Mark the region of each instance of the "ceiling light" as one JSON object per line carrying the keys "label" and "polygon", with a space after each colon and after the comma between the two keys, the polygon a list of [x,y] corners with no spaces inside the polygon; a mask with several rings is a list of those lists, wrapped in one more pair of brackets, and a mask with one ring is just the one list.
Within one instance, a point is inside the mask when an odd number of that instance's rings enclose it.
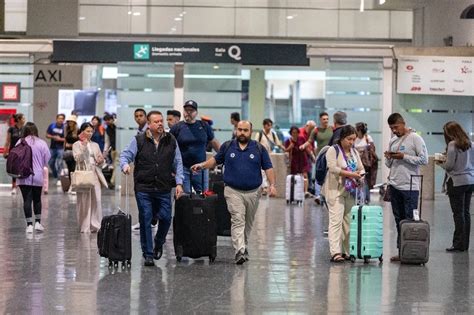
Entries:
{"label": "ceiling light", "polygon": [[177,17],[173,19],[176,21],[180,21],[183,19],[181,17]]}
{"label": "ceiling light", "polygon": [[132,11],[128,11],[128,15],[131,15],[132,13]]}
{"label": "ceiling light", "polygon": [[79,21],[80,19],[81,21],[86,19],[86,17],[79,17]]}
{"label": "ceiling light", "polygon": [[219,64],[218,66],[217,64],[213,66],[213,69],[217,70],[218,68],[219,70]]}
{"label": "ceiling light", "polygon": [[387,1],[385,0],[379,0],[379,4],[381,5],[385,3]]}
{"label": "ceiling light", "polygon": [[185,15],[186,13],[186,11],[183,11],[182,14]]}
{"label": "ceiling light", "polygon": [[177,29],[178,28],[174,27],[172,28],[171,29],[172,33],[173,32],[177,30]]}
{"label": "ceiling light", "polygon": [[361,0],[360,5],[360,12],[364,12],[364,0]]}
{"label": "ceiling light", "polygon": [[294,16],[290,15],[286,17],[289,21],[290,20],[294,18]]}
{"label": "ceiling light", "polygon": [[139,16],[142,14],[139,12],[134,12],[133,15],[135,16]]}

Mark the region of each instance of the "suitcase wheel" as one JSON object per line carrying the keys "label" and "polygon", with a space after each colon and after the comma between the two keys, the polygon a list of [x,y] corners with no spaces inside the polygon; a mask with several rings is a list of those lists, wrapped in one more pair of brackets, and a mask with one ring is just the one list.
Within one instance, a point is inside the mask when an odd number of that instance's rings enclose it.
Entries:
{"label": "suitcase wheel", "polygon": [[364,257],[364,264],[368,264],[370,262],[370,258],[366,257]]}
{"label": "suitcase wheel", "polygon": [[209,256],[209,262],[212,263],[215,261],[216,257],[217,256]]}
{"label": "suitcase wheel", "polygon": [[351,263],[354,263],[356,259],[356,257],[352,255],[351,254],[350,259]]}
{"label": "suitcase wheel", "polygon": [[383,262],[383,258],[382,254],[379,258],[379,262],[382,263]]}
{"label": "suitcase wheel", "polygon": [[117,269],[118,267],[118,261],[114,262],[114,268]]}
{"label": "suitcase wheel", "polygon": [[176,256],[176,260],[179,262],[181,262],[182,258],[181,256]]}
{"label": "suitcase wheel", "polygon": [[111,260],[109,260],[108,268],[111,269],[113,268],[113,261]]}

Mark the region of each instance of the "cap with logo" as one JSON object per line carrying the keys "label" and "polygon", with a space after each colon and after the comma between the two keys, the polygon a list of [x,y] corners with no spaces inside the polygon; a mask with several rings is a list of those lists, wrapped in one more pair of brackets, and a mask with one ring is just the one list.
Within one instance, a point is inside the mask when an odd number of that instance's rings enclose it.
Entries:
{"label": "cap with logo", "polygon": [[191,107],[195,109],[196,110],[198,109],[198,105],[195,101],[191,100],[189,100],[185,102],[183,107]]}

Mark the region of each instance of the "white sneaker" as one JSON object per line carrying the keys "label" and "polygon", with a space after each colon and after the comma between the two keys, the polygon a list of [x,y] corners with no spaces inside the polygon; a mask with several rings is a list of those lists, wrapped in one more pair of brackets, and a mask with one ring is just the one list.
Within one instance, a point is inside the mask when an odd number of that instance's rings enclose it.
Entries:
{"label": "white sneaker", "polygon": [[17,193],[17,192],[16,188],[12,188],[11,193],[11,195],[16,195]]}
{"label": "white sneaker", "polygon": [[132,226],[132,230],[136,231],[139,230],[140,230],[140,223],[138,223]]}
{"label": "white sneaker", "polygon": [[159,224],[151,224],[151,228],[156,228],[158,225]]}
{"label": "white sneaker", "polygon": [[61,182],[62,181],[58,180],[56,185],[59,187],[61,186]]}
{"label": "white sneaker", "polygon": [[36,221],[34,228],[36,231],[40,232],[44,231],[44,228],[41,223],[37,222]]}
{"label": "white sneaker", "polygon": [[33,225],[28,225],[26,229],[26,233],[28,234],[32,234],[33,232]]}

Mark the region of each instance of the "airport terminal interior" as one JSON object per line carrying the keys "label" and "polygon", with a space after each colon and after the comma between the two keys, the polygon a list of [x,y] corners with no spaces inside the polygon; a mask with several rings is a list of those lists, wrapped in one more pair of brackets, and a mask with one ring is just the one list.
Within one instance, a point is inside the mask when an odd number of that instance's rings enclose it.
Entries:
{"label": "airport terminal interior", "polygon": [[[470,259],[474,249],[446,251],[453,246],[454,210],[445,190],[445,170],[437,164],[447,151],[446,124],[454,120],[470,142],[474,141],[474,4],[472,0],[48,0],[41,1],[0,0],[0,155],[0,256],[0,312],[5,314],[104,313],[186,314],[190,313],[259,314],[391,313],[402,314],[474,313]],[[272,120],[272,133],[285,145],[293,144],[290,132],[296,126],[305,143],[314,125],[324,131],[320,114],[326,113],[332,127],[342,111],[347,117],[343,126],[363,122],[378,157],[368,204],[379,210],[384,221],[377,234],[383,256],[337,262],[330,258],[330,211],[315,184],[316,164],[311,155],[319,153],[319,138],[313,150],[304,151],[305,170],[293,171],[294,156],[276,145],[265,135],[275,176],[274,185],[258,187],[262,192],[247,246],[248,260],[239,261],[230,235],[205,230],[217,238],[216,257],[189,258],[175,251],[177,219],[167,233],[161,258],[153,259],[142,251],[138,206],[134,190],[139,188],[121,172],[118,159],[141,129],[136,117],[137,110],[163,112],[163,128],[169,132],[168,111],[177,111],[185,121],[192,111],[221,145],[240,130],[231,123],[232,112],[253,124],[253,138],[260,142],[264,119]],[[105,158],[104,167],[95,171],[102,174],[109,187],[100,189],[102,217],[128,211],[131,216],[131,265],[109,265],[109,259],[98,254],[106,224],[99,233],[81,232],[79,210],[83,193],[71,188],[67,155],[52,158],[45,165],[42,184],[13,187],[10,168],[12,141],[17,141],[32,122],[52,153],[63,152],[63,141],[58,150],[49,134],[62,135],[71,120],[78,128],[98,116],[100,123],[90,127],[100,152],[92,159]],[[424,263],[408,264],[390,260],[399,254],[392,203],[383,201],[387,177],[393,176],[386,151],[391,151],[396,128],[386,120],[394,113],[402,114],[408,132],[424,140],[428,155],[413,169],[423,175],[421,219],[429,224],[427,253]],[[25,218],[25,187],[42,187],[41,196],[30,193],[42,206],[41,216]],[[211,207],[213,226],[237,224],[235,213],[231,220],[227,205],[217,202]],[[311,175],[302,202],[288,202],[288,196],[294,196],[298,180],[289,175],[309,171]],[[212,171],[208,194],[218,194],[218,200],[231,200],[214,189],[216,171]],[[351,225],[351,238],[360,243],[355,252],[364,250],[361,233],[354,233]],[[473,156],[464,173],[474,179]],[[216,154],[209,140],[207,158]],[[64,115],[65,125],[56,121],[58,113]],[[172,200],[172,216],[180,211]],[[260,171],[239,182],[261,176]],[[228,186],[229,176],[218,180]],[[223,212],[227,219],[218,221]],[[177,176],[177,168],[169,176]]]}

